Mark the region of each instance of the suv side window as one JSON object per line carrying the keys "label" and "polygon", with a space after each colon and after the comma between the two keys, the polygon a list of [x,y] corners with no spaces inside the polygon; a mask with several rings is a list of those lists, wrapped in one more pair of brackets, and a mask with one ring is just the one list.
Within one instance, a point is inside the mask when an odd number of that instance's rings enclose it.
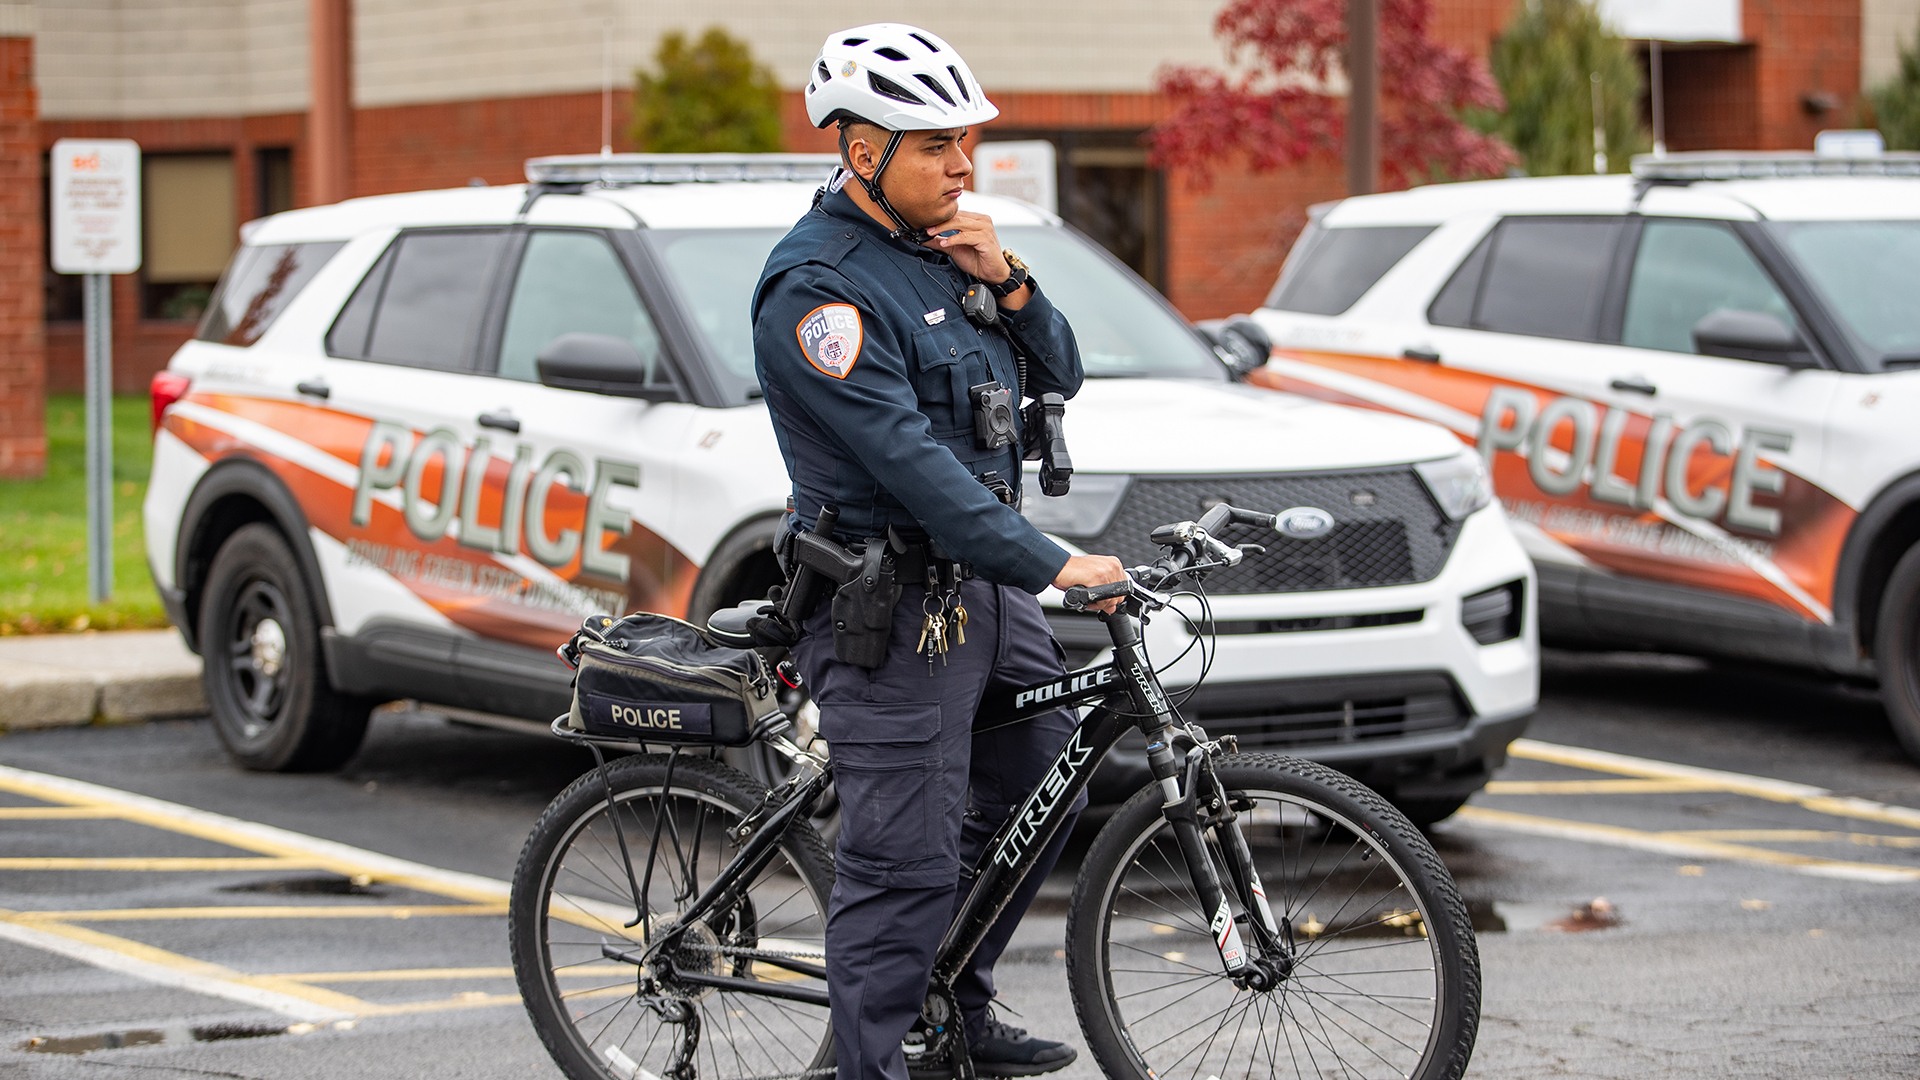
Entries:
{"label": "suv side window", "polygon": [[1623,222],[1615,217],[1582,218],[1508,218],[1499,223],[1463,263],[1429,308],[1429,320],[1436,325],[1584,341],[1598,340],[1603,299],[1614,250]]}
{"label": "suv side window", "polygon": [[338,242],[315,242],[295,244],[243,246],[236,252],[216,290],[196,335],[198,340],[246,347],[258,340],[329,259],[345,244]]}
{"label": "suv side window", "polygon": [[585,231],[540,230],[531,233],[517,273],[505,321],[499,356],[499,376],[537,383],[536,357],[555,337],[572,332],[601,334],[631,341],[646,367],[648,386],[670,386],[670,380],[658,361],[661,351],[660,337],[619,257],[604,235]]}
{"label": "suv side window", "polygon": [[1791,327],[1798,325],[1790,304],[1730,226],[1717,222],[1686,220],[1647,219],[1635,255],[1625,306],[1622,345],[1695,354],[1691,328],[1703,317],[1723,308],[1772,314]]}
{"label": "suv side window", "polygon": [[494,269],[506,239],[502,230],[479,231],[426,231],[401,234],[368,274],[328,332],[327,349],[332,356],[380,361],[441,370],[468,369]]}
{"label": "suv side window", "polygon": [[1342,314],[1435,228],[1431,226],[1377,226],[1315,229],[1301,239],[1302,248],[1298,256],[1290,262],[1265,305],[1269,308],[1328,316]]}

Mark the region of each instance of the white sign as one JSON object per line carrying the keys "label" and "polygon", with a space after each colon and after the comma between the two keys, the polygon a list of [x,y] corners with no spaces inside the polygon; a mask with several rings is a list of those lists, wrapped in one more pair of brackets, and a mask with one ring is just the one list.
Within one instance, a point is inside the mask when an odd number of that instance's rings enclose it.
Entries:
{"label": "white sign", "polygon": [[122,274],[137,271],[141,264],[141,220],[140,149],[134,141],[121,139],[59,139],[52,148],[50,173],[51,260],[54,271],[67,274]]}
{"label": "white sign", "polygon": [[1885,151],[1884,136],[1877,129],[1830,129],[1817,132],[1814,141],[1814,151],[1817,156],[1847,158],[1881,156]]}
{"label": "white sign", "polygon": [[981,192],[1018,198],[1039,206],[1050,212],[1057,212],[1056,156],[1053,143],[1043,140],[980,144],[973,153],[975,189]]}
{"label": "white sign", "polygon": [[1742,16],[1740,0],[1600,0],[1599,8],[1603,18],[1616,33],[1626,38],[1675,42],[1701,41],[1742,42]]}

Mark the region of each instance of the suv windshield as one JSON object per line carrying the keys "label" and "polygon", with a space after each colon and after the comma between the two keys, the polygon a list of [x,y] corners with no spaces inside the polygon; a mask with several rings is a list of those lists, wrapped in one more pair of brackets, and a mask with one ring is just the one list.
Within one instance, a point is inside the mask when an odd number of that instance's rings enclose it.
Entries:
{"label": "suv windshield", "polygon": [[[1000,230],[1000,237],[1028,263],[1050,299],[1071,321],[1088,377],[1182,377],[1226,381],[1226,370],[1211,350],[1165,301],[1086,241],[1064,229],[1041,226],[1011,226]],[[744,397],[758,395],[753,365],[752,327],[748,315],[752,293],[770,250],[788,230],[782,229],[652,230],[648,232],[688,310],[719,360],[724,378]]]}
{"label": "suv windshield", "polygon": [[1920,294],[1920,220],[1863,221],[1775,222],[1770,226],[1833,311],[1862,346],[1869,361],[1883,367],[1902,360],[1905,367],[1920,364],[1920,309],[1913,304],[1913,297]]}

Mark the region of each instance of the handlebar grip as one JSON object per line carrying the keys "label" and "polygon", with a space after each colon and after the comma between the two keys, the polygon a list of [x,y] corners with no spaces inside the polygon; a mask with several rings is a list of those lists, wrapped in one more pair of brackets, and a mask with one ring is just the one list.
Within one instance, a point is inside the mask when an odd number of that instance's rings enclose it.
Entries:
{"label": "handlebar grip", "polygon": [[1107,600],[1128,595],[1132,585],[1131,580],[1121,580],[1091,587],[1078,585],[1070,587],[1064,591],[1063,605],[1071,610],[1080,611],[1093,604]]}

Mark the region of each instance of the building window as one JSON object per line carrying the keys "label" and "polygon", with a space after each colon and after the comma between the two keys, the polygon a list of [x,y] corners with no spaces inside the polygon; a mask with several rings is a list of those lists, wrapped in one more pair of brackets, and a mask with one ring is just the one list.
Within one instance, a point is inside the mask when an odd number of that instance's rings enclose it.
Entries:
{"label": "building window", "polygon": [[233,161],[230,153],[148,155],[143,160],[143,231],[141,315],[148,319],[198,320],[205,310],[214,286],[237,241],[236,203]]}
{"label": "building window", "polygon": [[255,198],[256,216],[263,217],[294,208],[293,194],[294,186],[292,151],[286,147],[266,147],[255,150]]}
{"label": "building window", "polygon": [[1058,212],[1062,218],[1094,240],[1158,289],[1165,284],[1165,202],[1162,172],[1149,165],[1141,131],[1027,131],[995,129],[990,141],[1039,139],[1052,142],[1056,148]]}

